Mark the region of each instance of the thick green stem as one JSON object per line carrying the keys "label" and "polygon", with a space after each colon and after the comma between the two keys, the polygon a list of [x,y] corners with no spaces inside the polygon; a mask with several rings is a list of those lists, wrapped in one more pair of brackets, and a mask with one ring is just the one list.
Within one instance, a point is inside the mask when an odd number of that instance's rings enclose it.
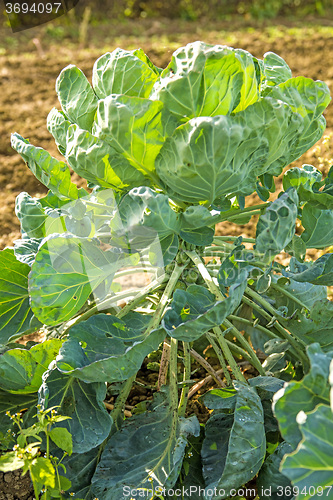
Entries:
{"label": "thick green stem", "polygon": [[212,225],[225,221],[230,220],[240,215],[247,213],[255,212],[256,213],[260,210],[261,210],[267,207],[271,204],[271,202],[268,202],[264,203],[236,210],[231,214],[230,211],[228,215],[223,215],[223,212],[221,213],[219,218],[215,219],[214,223]]}
{"label": "thick green stem", "polygon": [[[253,290],[249,287],[247,287],[245,291],[252,299],[256,301],[266,309],[271,315],[275,317],[278,313],[274,307],[259,294]],[[306,345],[305,343],[302,339],[296,338],[295,337],[294,341],[300,343],[305,349]],[[283,329],[284,333],[283,334],[287,333],[288,334],[288,338],[293,336],[290,333]]]}
{"label": "thick green stem", "polygon": [[[146,330],[146,336],[153,330],[158,327],[166,307],[182,273],[185,268],[186,268],[187,264],[185,264],[180,266],[178,265],[175,266],[167,284],[164,291],[162,295],[159,303],[157,306],[153,316]],[[122,313],[119,317],[123,316]]]}
{"label": "thick green stem", "polygon": [[49,459],[50,449],[50,443],[49,430],[47,426],[46,430],[45,435],[46,433],[46,458]]}
{"label": "thick green stem", "polygon": [[249,355],[250,356],[252,365],[258,370],[259,374],[264,376],[265,374],[265,370],[263,369],[261,364],[256,354],[253,349],[245,338],[231,322],[227,319],[223,321],[223,323],[233,334]]}
{"label": "thick green stem", "polygon": [[[208,288],[215,296],[217,300],[225,300],[222,294],[206,267],[203,263],[198,255],[193,251],[186,251],[187,254],[191,259],[197,267]],[[218,342],[229,364],[233,371],[236,370],[234,374],[238,380],[246,381],[240,370],[231,353],[228,345],[220,328],[221,327],[214,327],[213,330],[217,337]],[[262,372],[262,368],[259,361],[251,347],[247,343],[247,347],[254,353],[250,354],[251,360],[255,360],[255,365],[258,370],[260,364],[260,369]]]}
{"label": "thick green stem", "polygon": [[183,379],[184,385],[181,392],[180,400],[178,410],[179,416],[185,417],[186,407],[188,398],[189,388],[187,383],[190,379],[191,373],[191,363],[190,350],[189,343],[183,341],[184,362],[184,366]]}
{"label": "thick green stem", "polygon": [[[224,300],[223,296],[207,269],[199,257],[196,253],[192,251],[193,252],[186,252],[187,254],[192,260],[197,267],[201,275],[205,281],[209,289],[215,296],[219,300]],[[250,345],[240,332],[226,319],[223,323],[227,328],[231,328],[235,336],[247,351],[250,357],[252,363],[258,371],[259,373],[264,374],[264,371],[258,358],[256,354]],[[219,335],[218,337],[219,343],[225,355],[224,346],[227,348],[232,358],[229,348],[223,336],[223,346],[221,345]],[[229,360],[227,357],[230,366],[231,366]]]}
{"label": "thick green stem", "polygon": [[247,382],[245,378],[241,372],[239,367],[236,362],[230,350],[222,331],[219,326],[218,327],[213,328],[213,330],[216,336],[217,340],[220,345],[224,355],[229,364],[236,379],[243,382]]}
{"label": "thick green stem", "polygon": [[[273,307],[258,294],[249,288],[245,291],[250,295],[253,300],[249,300],[247,297],[243,296],[242,301],[253,308],[257,310],[263,317],[269,321],[271,321],[273,316],[275,318],[275,311]],[[305,347],[304,342],[300,339],[295,337],[286,330],[275,319],[274,326],[282,338],[288,340],[293,349],[291,351],[295,356],[300,358],[305,368],[307,368],[309,364],[306,354],[305,355],[304,350],[303,343]],[[264,307],[271,312],[272,316],[265,311],[263,308]],[[256,303],[255,301],[259,302],[261,306]],[[265,306],[268,304],[269,308]]]}
{"label": "thick green stem", "polygon": [[224,300],[224,298],[220,291],[218,287],[214,282],[212,277],[204,264],[198,255],[195,251],[186,251],[186,253],[191,259],[198,269],[208,288],[215,296],[217,300]]}
{"label": "thick green stem", "polygon": [[231,352],[238,356],[242,356],[245,359],[251,363],[251,359],[249,355],[249,354],[240,347],[227,339],[225,339],[228,346]]}
{"label": "thick green stem", "polygon": [[123,309],[119,312],[117,316],[120,318],[124,316],[129,312],[135,308],[137,307],[137,306],[146,296],[160,288],[161,284],[166,281],[167,277],[164,275],[155,280],[144,288],[139,292],[138,292],[132,300],[127,303]]}
{"label": "thick green stem", "polygon": [[[110,209],[111,213],[111,216],[113,211],[114,213],[115,207],[107,207],[109,206],[98,202],[93,202],[89,200],[85,199],[84,198],[84,203],[87,205],[97,209],[103,210]],[[108,235],[111,236],[111,234]]]}
{"label": "thick green stem", "polygon": [[[214,240],[221,241],[235,241],[241,237],[238,236],[215,236],[213,242]],[[253,238],[246,238],[242,237],[242,242],[245,243],[254,243],[257,241]]]}
{"label": "thick green stem", "polygon": [[272,339],[274,339],[278,338],[277,335],[268,329],[264,327],[259,324],[254,324],[254,322],[237,316],[235,315],[229,315],[228,318],[229,320],[238,321],[242,323],[251,327],[255,328],[264,333]]}
{"label": "thick green stem", "polygon": [[208,340],[211,344],[217,356],[224,373],[225,377],[227,381],[227,385],[231,385],[232,381],[228,370],[227,367],[223,353],[221,349],[215,340],[212,334],[207,333],[206,336]]}
{"label": "thick green stem", "polygon": [[110,414],[113,420],[113,429],[110,431],[113,432],[120,429],[121,424],[119,423],[122,421],[121,414],[125,405],[127,399],[132,387],[134,381],[136,377],[136,374],[130,377],[124,384],[116,400],[114,408]]}

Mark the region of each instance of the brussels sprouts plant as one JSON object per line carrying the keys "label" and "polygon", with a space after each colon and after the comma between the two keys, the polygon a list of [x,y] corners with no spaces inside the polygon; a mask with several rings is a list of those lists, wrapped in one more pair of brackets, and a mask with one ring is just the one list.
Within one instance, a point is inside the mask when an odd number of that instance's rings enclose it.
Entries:
{"label": "brussels sprouts plant", "polygon": [[[327,84],[301,76],[294,78],[285,60],[270,51],[260,60],[244,50],[196,42],[177,49],[165,70],[155,67],[142,50],[116,50],[100,57],[94,65],[91,84],[81,70],[71,64],[62,71],[55,83],[61,109],[52,109],[46,123],[64,160],[60,161],[14,132],[11,143],[34,174],[49,190],[46,196],[37,199],[24,192],[17,197],[16,212],[21,224],[22,238],[0,253],[1,274],[0,283],[0,432],[12,434],[16,430],[6,415],[25,409],[21,425],[31,428],[37,412],[56,407],[64,418],[54,424],[72,434],[72,454],[62,459],[58,473],[65,478],[62,498],[121,500],[132,498],[184,498],[216,500],[245,497],[245,486],[250,480],[257,498],[311,498],[315,494],[327,496],[333,480],[333,431],[333,420],[330,404],[329,373],[333,347],[333,306],[327,297],[327,287],[333,285],[333,254],[323,251],[333,244],[333,168],[326,177],[312,165],[291,168],[283,175],[283,189],[271,200],[276,177],[320,139],[325,129],[324,111],[330,100]],[[224,222],[246,225],[254,215],[259,215],[255,237],[215,236],[215,226]],[[149,389],[149,398],[123,411],[133,386]],[[0,460],[0,471],[21,466],[14,453]],[[13,342],[22,336],[39,332],[44,341],[21,345]],[[199,403],[205,414],[200,423],[190,402],[200,385]],[[216,384],[211,391],[196,376],[200,365]],[[53,498],[41,471],[38,487],[43,499]],[[124,278],[146,276],[144,286],[128,287]],[[87,181],[87,188],[78,188],[71,178],[71,169]],[[307,260],[306,250],[324,249],[317,261]],[[62,458],[62,448],[51,442],[47,453]],[[142,369],[157,373],[151,383],[142,377]],[[251,206],[246,197],[256,192],[261,202]]]}

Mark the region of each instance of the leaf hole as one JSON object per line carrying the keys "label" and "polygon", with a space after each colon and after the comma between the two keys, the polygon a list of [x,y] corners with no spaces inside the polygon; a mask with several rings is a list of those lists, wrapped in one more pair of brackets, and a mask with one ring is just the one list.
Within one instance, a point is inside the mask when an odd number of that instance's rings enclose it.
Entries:
{"label": "leaf hole", "polygon": [[281,217],[287,217],[289,213],[289,211],[287,207],[282,207],[278,209],[278,215]]}
{"label": "leaf hole", "polygon": [[269,217],[270,221],[274,221],[273,222],[277,220],[278,216],[277,216],[276,212],[272,211],[267,212],[269,213]]}

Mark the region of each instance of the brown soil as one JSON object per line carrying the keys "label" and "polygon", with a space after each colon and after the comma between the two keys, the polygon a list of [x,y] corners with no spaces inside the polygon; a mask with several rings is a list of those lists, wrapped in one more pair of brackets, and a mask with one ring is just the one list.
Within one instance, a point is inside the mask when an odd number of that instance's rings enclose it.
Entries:
{"label": "brown soil", "polygon": [[23,477],[21,477],[21,471],[15,471],[13,472],[4,473],[0,472],[0,500],[33,500],[33,492],[31,488],[31,483],[29,475],[27,474]]}

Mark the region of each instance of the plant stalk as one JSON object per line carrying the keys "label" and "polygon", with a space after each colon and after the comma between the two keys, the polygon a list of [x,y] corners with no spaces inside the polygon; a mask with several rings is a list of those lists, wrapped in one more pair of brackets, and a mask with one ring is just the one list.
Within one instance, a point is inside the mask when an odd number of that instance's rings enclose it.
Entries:
{"label": "plant stalk", "polygon": [[245,318],[241,318],[235,315],[229,315],[228,317],[229,321],[231,320],[235,321],[239,321],[239,322],[249,326],[255,328],[264,333],[272,339],[276,339],[278,337],[273,332],[259,324],[254,324],[254,322],[246,319]]}
{"label": "plant stalk", "polygon": [[225,355],[226,359],[228,362],[236,379],[242,382],[246,382],[246,380],[235,360],[230,350],[222,331],[220,327],[214,327],[213,330],[216,336],[217,340],[220,345],[224,355]]}
{"label": "plant stalk", "polygon": [[[246,293],[248,289],[251,291],[247,294],[251,296],[252,300],[248,299],[247,297],[243,296],[242,301],[253,308],[257,310],[263,317],[269,321],[272,321],[272,316],[275,317],[275,311],[273,307],[258,294],[250,289],[251,288],[246,288]],[[306,369],[309,365],[309,363],[303,347],[304,342],[300,339],[295,337],[282,327],[276,319],[274,326],[280,334],[283,339],[288,340],[293,349],[293,354],[301,359],[304,366]],[[267,310],[266,302],[272,315],[271,317],[263,308],[264,306]],[[262,307],[255,302],[255,300],[260,303],[263,307]],[[259,298],[258,300],[257,294]]]}
{"label": "plant stalk", "polygon": [[256,368],[260,375],[266,376],[265,375],[265,370],[263,369],[261,364],[255,352],[248,342],[245,338],[233,324],[227,319],[225,319],[223,323],[233,334],[249,355],[250,356],[252,365]]}
{"label": "plant stalk", "polygon": [[228,370],[227,367],[223,353],[221,349],[217,343],[216,343],[214,338],[212,334],[207,333],[206,336],[208,340],[211,344],[217,356],[221,366],[223,370],[223,372],[227,381],[227,385],[231,385],[232,381]]}
{"label": "plant stalk", "polygon": [[[188,342],[183,342],[184,361],[184,365],[183,380],[185,382],[189,380],[191,375],[191,365],[190,348]],[[189,389],[188,384],[187,386],[186,382],[182,388],[178,409],[178,413],[180,417],[185,417],[186,408],[187,404]]]}
{"label": "plant stalk", "polygon": [[111,433],[114,433],[116,431],[113,429],[119,430],[120,428],[121,414],[125,405],[127,399],[132,387],[134,381],[136,377],[136,373],[126,380],[122,389],[116,400],[114,407],[110,414],[113,420],[113,424],[112,426]]}
{"label": "plant stalk", "polygon": [[165,274],[156,279],[136,294],[134,298],[126,304],[118,314],[117,317],[121,318],[136,307],[146,296],[155,291],[165,282],[167,278]]}
{"label": "plant stalk", "polygon": [[[238,236],[215,236],[213,242],[214,240],[221,241],[235,241],[241,237]],[[242,243],[254,243],[257,241],[253,238],[246,238],[242,237]]]}
{"label": "plant stalk", "polygon": [[229,220],[237,216],[241,215],[245,213],[257,212],[257,211],[267,207],[270,206],[271,202],[268,202],[256,205],[255,205],[241,209],[235,210],[233,213],[226,216],[221,214],[220,218],[214,220],[216,221],[210,225],[214,225],[221,222]]}
{"label": "plant stalk", "polygon": [[[276,317],[277,313],[277,312],[274,307],[259,294],[253,290],[249,287],[247,287],[245,291],[251,298],[252,300],[256,301],[264,307],[272,316]],[[306,346],[305,342],[299,338],[295,337],[294,341],[299,343],[300,344],[305,348]],[[288,337],[292,337],[290,333],[283,329],[284,330],[283,335],[288,334]]]}
{"label": "plant stalk", "polygon": [[[187,264],[185,264],[180,266],[178,265],[175,266],[167,284],[164,291],[162,295],[159,303],[157,306],[153,316],[146,330],[145,334],[146,336],[153,330],[158,327],[166,307],[182,273],[185,268],[186,268]],[[126,306],[121,312],[119,318],[125,314],[122,314]]]}

